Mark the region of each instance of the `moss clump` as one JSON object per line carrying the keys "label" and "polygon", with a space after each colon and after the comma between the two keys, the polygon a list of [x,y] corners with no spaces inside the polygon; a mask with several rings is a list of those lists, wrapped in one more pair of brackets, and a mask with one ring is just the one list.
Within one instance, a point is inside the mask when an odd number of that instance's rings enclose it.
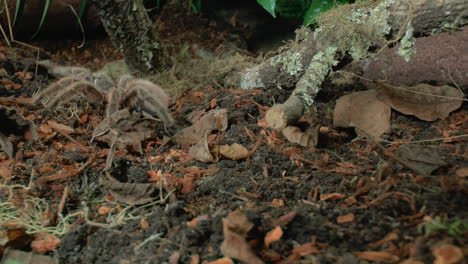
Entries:
{"label": "moss clump", "polygon": [[415,43],[416,40],[413,34],[414,30],[412,26],[409,26],[403,38],[401,39],[400,44],[398,51],[398,54],[404,58],[406,62],[408,62],[413,54],[416,54],[416,50]]}

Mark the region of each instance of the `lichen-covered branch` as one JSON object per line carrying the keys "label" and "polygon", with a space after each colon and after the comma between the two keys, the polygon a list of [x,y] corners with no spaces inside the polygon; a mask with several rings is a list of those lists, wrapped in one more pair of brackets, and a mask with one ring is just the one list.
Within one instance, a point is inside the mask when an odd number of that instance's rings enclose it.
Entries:
{"label": "lichen-covered branch", "polygon": [[94,2],[105,29],[114,45],[117,48],[124,54],[126,63],[132,71],[138,72],[146,74],[161,70],[162,66],[162,58],[163,54],[158,35],[154,32],[152,24],[148,16],[141,0],[100,0]]}
{"label": "lichen-covered branch", "polygon": [[[320,27],[312,33],[305,30],[301,31],[302,37],[288,49],[276,56],[253,68],[245,70],[237,79],[238,84],[242,89],[288,87],[295,86],[295,90],[286,102],[272,107],[267,114],[267,122],[272,128],[281,129],[286,125],[296,121],[300,118],[299,113],[305,113],[313,109],[314,99],[331,68],[346,54],[351,55],[354,60],[366,60],[374,57],[376,53],[369,51],[373,48],[377,50],[405,36],[405,41],[411,41],[413,34],[428,34],[459,27],[467,22],[468,2],[463,0],[382,0],[365,2],[349,6],[342,6],[329,13],[322,16],[319,20]],[[410,52],[405,49],[405,56],[411,56]],[[411,43],[406,43],[405,47],[411,47]],[[299,98],[301,103],[297,103]]]}

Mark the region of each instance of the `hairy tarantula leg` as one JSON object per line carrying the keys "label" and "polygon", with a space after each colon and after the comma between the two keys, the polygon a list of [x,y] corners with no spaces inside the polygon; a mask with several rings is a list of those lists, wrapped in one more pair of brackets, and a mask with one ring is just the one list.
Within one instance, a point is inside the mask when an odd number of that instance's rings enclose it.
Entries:
{"label": "hairy tarantula leg", "polygon": [[91,75],[90,71],[85,68],[80,67],[68,66],[62,66],[50,60],[43,60],[38,62],[39,65],[47,69],[48,73],[56,78],[60,78],[68,76],[73,76],[71,75],[82,77],[80,78],[84,79],[88,76],[91,77]]}
{"label": "hairy tarantula leg", "polygon": [[153,116],[159,117],[164,123],[168,127],[172,127],[175,122],[171,114],[170,113],[166,104],[160,102],[157,98],[153,97],[150,91],[141,89],[137,92],[138,100],[137,104],[141,107],[142,110]]}
{"label": "hairy tarantula leg", "polygon": [[119,110],[120,103],[120,95],[119,91],[115,88],[111,89],[110,89],[107,94],[107,99],[106,116],[107,118],[111,116],[111,115]]}
{"label": "hairy tarantula leg", "polygon": [[46,88],[34,96],[33,98],[32,105],[36,105],[46,97],[48,97],[64,89],[72,83],[72,82],[76,80],[72,77],[65,77],[50,85]]}
{"label": "hairy tarantula leg", "polygon": [[146,100],[140,102],[143,111],[144,111],[153,116],[157,116],[158,117],[162,120],[166,127],[172,127],[175,123],[175,121],[170,113],[167,108],[157,104],[151,102],[151,101]]}
{"label": "hairy tarantula leg", "polygon": [[94,93],[102,98],[102,94],[98,91],[96,89],[93,85],[92,83],[84,81],[79,81],[71,84],[63,89],[63,90],[51,98],[49,102],[47,102],[47,107],[51,108],[55,108],[61,101],[65,102],[69,101],[78,94],[85,94],[85,96],[87,96],[85,92],[87,88],[92,88],[87,90],[90,93]]}
{"label": "hairy tarantula leg", "polygon": [[132,79],[132,75],[123,75],[119,82],[118,89],[121,89],[122,95],[119,104],[122,105],[135,108],[144,111],[153,116],[158,117],[162,120],[167,127],[172,127],[175,122],[168,110],[168,107],[170,99],[164,90],[159,86],[149,81],[141,79]]}

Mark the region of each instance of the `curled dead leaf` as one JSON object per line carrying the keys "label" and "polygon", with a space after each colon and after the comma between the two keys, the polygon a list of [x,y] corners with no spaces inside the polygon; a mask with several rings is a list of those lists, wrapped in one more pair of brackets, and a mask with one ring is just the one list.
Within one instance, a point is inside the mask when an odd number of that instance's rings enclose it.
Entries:
{"label": "curled dead leaf", "polygon": [[453,87],[447,85],[441,86],[434,86],[427,84],[421,84],[414,86],[391,87],[380,84],[377,98],[389,105],[394,109],[402,113],[412,115],[426,121],[434,121],[437,119],[444,119],[453,111],[457,109],[462,105],[462,101],[459,99],[464,99],[464,94],[459,90]]}
{"label": "curled dead leaf", "polygon": [[219,147],[219,153],[227,158],[234,160],[238,160],[243,159],[249,157],[249,151],[243,146],[237,143],[235,143],[231,145],[223,145]]}
{"label": "curled dead leaf", "polygon": [[116,112],[109,117],[103,120],[94,130],[92,136],[92,140],[106,143],[110,146],[114,144],[116,149],[125,149],[130,145],[136,152],[143,153],[141,142],[153,136],[154,136],[156,121],[150,118],[142,118],[141,113],[135,112],[131,113],[127,107]]}
{"label": "curled dead leaf", "polygon": [[367,90],[369,91],[356,92],[343,96],[337,100],[333,115],[333,125],[336,127],[355,127],[359,135],[361,130],[377,139],[390,129],[390,124],[391,110],[388,105],[377,99],[377,92],[374,90]]}
{"label": "curled dead leaf", "polygon": [[193,158],[199,161],[204,162],[210,162],[214,161],[214,159],[210,152],[208,144],[207,134],[204,135],[197,144],[193,145],[189,150],[188,155]]}
{"label": "curled dead leaf", "polygon": [[252,229],[253,225],[252,223],[248,221],[247,217],[239,211],[235,211],[230,213],[227,217],[223,218],[223,228],[224,240],[221,245],[221,251],[225,256],[243,261],[247,263],[256,264],[260,264],[264,263],[260,258],[256,256],[250,247],[245,238],[248,232]]}
{"label": "curled dead leaf", "polygon": [[430,175],[432,172],[440,167],[448,165],[444,160],[444,158],[440,153],[438,148],[423,145],[415,144],[405,144],[400,146],[399,146],[396,152],[400,158],[404,160],[411,165],[413,169],[416,173],[420,173],[424,175]]}
{"label": "curled dead leaf", "polygon": [[288,126],[282,130],[283,135],[285,136],[288,141],[292,143],[299,144],[300,146],[307,147],[316,146],[318,142],[319,131],[320,125],[315,125],[317,126],[311,126],[304,131],[304,132],[300,130],[300,128],[293,126]]}
{"label": "curled dead leaf", "polygon": [[146,183],[127,183],[119,181],[113,177],[108,173],[106,173],[106,179],[102,181],[103,185],[112,196],[117,200],[124,203],[132,205],[137,205],[146,203],[154,200],[154,194],[158,191],[154,184]]}
{"label": "curled dead leaf", "polygon": [[192,125],[181,130],[175,135],[173,136],[172,140],[178,144],[182,145],[185,144],[195,144],[200,141],[202,137],[214,130],[223,131],[227,129],[228,123],[228,114],[227,109],[218,109],[216,110],[212,110],[210,111],[199,119]]}

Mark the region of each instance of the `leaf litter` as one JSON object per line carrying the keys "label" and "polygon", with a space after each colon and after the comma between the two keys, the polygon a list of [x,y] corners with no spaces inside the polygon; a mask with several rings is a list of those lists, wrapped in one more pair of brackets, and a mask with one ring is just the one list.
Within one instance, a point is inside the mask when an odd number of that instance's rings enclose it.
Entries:
{"label": "leaf litter", "polygon": [[[60,260],[65,263],[95,262],[100,263],[117,262],[142,263],[146,261],[164,262],[169,260],[192,263],[233,263],[234,258],[256,263],[276,262],[281,260],[326,263],[342,263],[365,261],[421,261],[444,260],[447,251],[459,253],[466,238],[452,238],[442,232],[426,237],[416,227],[429,216],[439,215],[451,220],[466,217],[466,203],[461,203],[467,184],[464,174],[466,142],[461,137],[448,141],[430,142],[439,151],[407,150],[408,155],[396,150],[404,144],[399,143],[389,147],[382,141],[384,148],[408,160],[439,167],[430,170],[433,175],[424,177],[399,166],[383,152],[378,152],[373,141],[351,141],[352,135],[348,131],[334,128],[329,113],[334,101],[332,97],[316,101],[325,110],[320,113],[320,129],[306,137],[309,141],[296,140],[314,148],[304,148],[291,143],[285,136],[264,126],[262,110],[271,104],[271,96],[279,102],[287,96],[287,91],[280,90],[262,94],[220,90],[212,93],[206,91],[197,103],[186,104],[177,111],[185,111],[199,107],[204,108],[192,120],[192,126],[168,142],[163,140],[164,128],[145,120],[130,113],[97,129],[102,113],[93,106],[73,119],[63,116],[61,112],[36,114],[32,120],[39,128],[40,143],[27,142],[24,134],[10,134],[16,153],[16,160],[0,154],[1,196],[6,199],[11,192],[15,202],[31,196],[45,198],[52,208],[46,228],[57,228],[61,222],[60,214],[87,212],[86,217],[77,217],[71,232],[57,236],[62,241],[57,251]],[[390,123],[400,125],[398,130],[368,121],[366,126],[361,125],[360,115],[372,115],[356,111],[357,119],[347,120],[368,134],[384,136],[395,142],[463,135],[468,114],[465,109],[458,109],[444,120],[430,124],[395,113]],[[198,152],[189,156],[190,149],[203,139],[203,150],[214,158],[197,162]],[[9,101],[26,119],[30,119],[30,110],[21,108],[26,105]],[[30,167],[41,170],[31,186],[27,184],[32,174]],[[125,214],[129,204],[140,210],[138,216]],[[344,92],[325,86],[323,90],[340,97]],[[217,149],[225,145],[233,156],[224,157]],[[348,116],[353,114],[357,105],[347,105]],[[114,217],[119,217],[121,225],[111,225]],[[114,156],[106,166],[106,158],[111,151]],[[104,144],[89,143],[93,136],[96,141],[101,140]],[[186,223],[192,219],[199,219],[189,227]],[[378,127],[376,134],[366,127]],[[434,246],[441,241],[446,241],[443,247]],[[73,148],[78,142],[86,148]],[[231,147],[238,145],[244,147],[231,151]],[[149,226],[141,225],[143,216]],[[232,214],[245,221],[231,219]],[[428,156],[415,157],[426,151]],[[63,209],[56,208],[56,204],[63,204]],[[24,85],[34,81],[25,79]],[[372,101],[363,99],[370,106]],[[105,167],[111,177],[106,176]]]}

